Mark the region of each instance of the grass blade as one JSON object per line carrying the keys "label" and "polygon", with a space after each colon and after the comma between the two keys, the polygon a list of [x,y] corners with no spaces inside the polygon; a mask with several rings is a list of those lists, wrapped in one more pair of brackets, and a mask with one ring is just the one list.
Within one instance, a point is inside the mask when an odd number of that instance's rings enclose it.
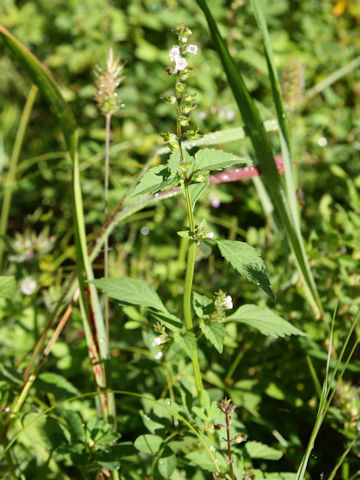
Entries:
{"label": "grass blade", "polygon": [[[76,121],[69,106],[62,96],[60,89],[51,74],[46,68],[27,48],[4,27],[0,24],[0,34],[5,42],[48,102],[57,117],[67,145],[72,162],[73,170],[72,186],[73,194],[74,229],[75,229],[77,268],[78,276],[83,303],[86,309],[87,323],[84,332],[88,332],[87,339],[89,351],[93,352],[99,352],[101,367],[94,370],[98,385],[102,388],[106,387],[106,382],[104,364],[106,357],[105,329],[98,297],[95,285],[90,283],[94,278],[90,261],[88,255],[80,179],[80,173],[77,147],[78,143],[78,137]],[[97,339],[93,335],[91,326],[93,322],[97,333]],[[89,298],[86,293],[89,292]]]}
{"label": "grass blade", "polygon": [[220,58],[230,86],[244,121],[263,175],[263,179],[286,233],[291,248],[294,254],[299,271],[303,280],[305,290],[310,303],[317,314],[323,313],[321,303],[310,269],[302,237],[293,219],[292,208],[288,206],[284,189],[277,169],[269,139],[257,108],[249,93],[242,77],[221,36],[205,0],[197,0],[198,4],[203,11],[207,20],[211,36]]}

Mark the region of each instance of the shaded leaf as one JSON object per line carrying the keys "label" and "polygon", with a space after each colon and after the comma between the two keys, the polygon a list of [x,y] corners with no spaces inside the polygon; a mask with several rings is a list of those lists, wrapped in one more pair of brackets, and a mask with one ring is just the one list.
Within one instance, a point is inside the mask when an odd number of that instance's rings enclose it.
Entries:
{"label": "shaded leaf", "polygon": [[204,295],[202,295],[194,291],[193,296],[193,305],[196,315],[200,318],[211,315],[214,311],[214,303],[212,299]]}
{"label": "shaded leaf", "polygon": [[158,462],[158,468],[159,472],[165,479],[169,479],[173,473],[176,467],[177,461],[176,462],[176,457],[168,448],[161,457]]}
{"label": "shaded leaf", "polygon": [[201,319],[199,325],[201,330],[212,345],[217,349],[220,354],[223,350],[223,345],[225,336],[225,332],[224,325],[217,322],[213,322],[208,325],[206,325],[204,321]]}
{"label": "shaded leaf", "polygon": [[144,453],[150,454],[153,455],[157,453],[158,453],[160,447],[163,441],[163,439],[159,436],[151,434],[146,434],[138,437],[135,441],[134,445],[136,449]]}
{"label": "shaded leaf", "polygon": [[305,335],[302,331],[298,329],[285,320],[280,317],[269,309],[263,307],[259,307],[255,305],[244,305],[226,319],[226,321],[234,321],[238,323],[246,324],[258,330],[263,334],[276,338],[279,337],[283,337],[287,335]]}
{"label": "shaded leaf", "polygon": [[145,173],[140,182],[137,186],[134,191],[129,198],[135,197],[139,195],[148,193],[152,194],[162,190],[170,186],[176,182],[176,178],[170,174],[169,167],[161,165],[156,167],[155,167]]}
{"label": "shaded leaf", "polygon": [[271,289],[265,265],[263,261],[255,249],[246,243],[237,241],[226,240],[216,241],[222,255],[238,272],[246,277],[249,281],[258,285],[273,299],[275,298]]}
{"label": "shaded leaf", "polygon": [[150,311],[151,316],[164,325],[170,330],[175,332],[179,332],[182,329],[183,325],[182,321],[177,317],[165,311]]}
{"label": "shaded leaf", "polygon": [[195,352],[196,352],[197,346],[195,334],[192,332],[187,332],[183,335],[179,334],[175,334],[174,336],[174,340],[176,344],[186,352],[188,356],[192,359]]}

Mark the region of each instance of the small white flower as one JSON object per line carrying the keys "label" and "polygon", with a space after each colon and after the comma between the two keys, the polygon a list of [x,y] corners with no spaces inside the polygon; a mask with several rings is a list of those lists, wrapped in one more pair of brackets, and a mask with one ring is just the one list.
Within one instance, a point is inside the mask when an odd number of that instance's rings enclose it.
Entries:
{"label": "small white flower", "polygon": [[163,342],[164,344],[163,338],[160,336],[159,336],[155,338],[152,343],[152,346],[158,346],[162,344]]}
{"label": "small white flower", "polygon": [[37,286],[37,284],[36,280],[35,280],[30,277],[26,277],[21,281],[20,288],[21,292],[26,295],[32,295],[34,292]]}
{"label": "small white flower", "polygon": [[155,356],[156,361],[157,360],[160,360],[163,356],[163,354],[160,350]]}
{"label": "small white flower", "polygon": [[225,297],[224,304],[223,304],[225,309],[231,309],[233,308],[233,304],[232,297],[229,295]]}
{"label": "small white flower", "polygon": [[175,62],[175,66],[177,71],[183,71],[188,65],[188,63],[186,59],[180,56],[176,58]]}
{"label": "small white flower", "polygon": [[176,62],[176,59],[180,57],[180,48],[177,46],[173,46],[169,53],[170,60],[173,62]]}
{"label": "small white flower", "polygon": [[230,110],[226,110],[225,114],[228,121],[230,121],[234,120],[235,114],[235,112],[233,110],[229,109]]}
{"label": "small white flower", "polygon": [[206,238],[213,239],[215,236],[214,232],[210,232],[206,234]]}
{"label": "small white flower", "polygon": [[187,52],[194,55],[198,55],[197,54],[199,50],[199,47],[197,45],[191,44],[187,46],[186,49]]}

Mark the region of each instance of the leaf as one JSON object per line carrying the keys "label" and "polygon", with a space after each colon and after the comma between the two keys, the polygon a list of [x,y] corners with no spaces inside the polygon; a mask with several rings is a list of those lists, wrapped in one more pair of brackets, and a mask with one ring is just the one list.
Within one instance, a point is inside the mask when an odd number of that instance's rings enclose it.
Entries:
{"label": "leaf", "polygon": [[83,442],[85,439],[85,431],[83,425],[83,421],[79,413],[70,409],[66,409],[62,414],[67,423],[67,427],[71,435],[73,443],[79,442]]}
{"label": "leaf", "polygon": [[78,389],[71,384],[67,379],[60,375],[55,373],[45,372],[40,374],[38,378],[40,382],[38,383],[42,390],[55,394],[57,396],[66,393],[70,395],[77,395],[80,393]]}
{"label": "leaf", "polygon": [[263,334],[276,338],[288,335],[305,335],[302,331],[298,329],[285,320],[280,317],[269,309],[250,304],[241,306],[238,310],[228,317],[227,317],[226,321],[233,321],[246,324],[258,330]]}
{"label": "leaf", "polygon": [[[170,171],[171,176],[176,176],[179,172],[180,159],[180,155],[178,151],[176,152],[172,152],[170,156],[169,157],[167,164]],[[184,157],[188,160],[190,160],[190,156],[185,150],[184,153]]]}
{"label": "leaf", "polygon": [[214,303],[212,299],[204,295],[202,295],[194,291],[193,296],[193,305],[196,315],[200,318],[202,318],[211,315],[214,311]]}
{"label": "leaf", "polygon": [[135,448],[141,452],[154,455],[154,454],[158,453],[160,447],[163,441],[163,439],[159,436],[151,434],[146,434],[138,437],[136,439],[134,443]]}
{"label": "leaf", "polygon": [[[261,170],[262,176],[281,221],[287,236],[289,244],[295,256],[297,267],[303,279],[308,300],[317,314],[322,312],[322,306],[310,268],[302,236],[293,215],[292,201],[287,200],[276,165],[268,135],[267,135],[258,110],[246,86],[239,70],[228,50],[221,36],[214,19],[207,5],[206,0],[196,0],[206,17],[212,39],[222,63],[224,70],[243,119],[254,149]],[[290,202],[292,207],[287,207]],[[283,146],[287,142],[281,142]]]}
{"label": "leaf", "polygon": [[149,283],[144,280],[127,277],[120,278],[102,278],[93,282],[102,292],[106,293],[109,297],[124,303],[146,307],[154,308],[163,312],[168,313],[166,308],[153,287]]}
{"label": "leaf", "polygon": [[159,165],[146,172],[132,194],[131,194],[129,198],[135,197],[139,195],[148,193],[152,194],[162,190],[169,186],[176,181],[176,178],[170,174],[169,168],[167,166]]}
{"label": "leaf", "polygon": [[196,183],[191,183],[189,186],[192,207],[194,210],[195,205],[197,201],[201,195],[207,188],[209,186],[209,182],[207,181],[208,182]]}
{"label": "leaf", "polygon": [[258,285],[273,299],[275,298],[271,289],[265,265],[263,261],[255,249],[246,243],[237,241],[226,240],[216,241],[222,255],[238,272],[246,277],[249,281]]}
{"label": "leaf", "polygon": [[259,442],[253,441],[249,441],[245,443],[245,448],[248,454],[252,458],[257,458],[267,460],[276,460],[280,459],[284,454],[280,451]]}
{"label": "leaf", "polygon": [[15,277],[13,276],[0,276],[0,298],[12,298],[16,290],[16,286]]}
{"label": "leaf", "polygon": [[177,333],[174,335],[174,339],[175,343],[187,353],[190,359],[192,359],[194,354],[196,351],[197,346],[195,334],[192,332],[187,332],[183,335]]}
{"label": "leaf", "polygon": [[212,345],[214,345],[220,354],[223,350],[223,346],[225,335],[225,330],[223,325],[218,322],[213,322],[208,325],[206,325],[204,321],[201,319],[199,325],[201,330]]}
{"label": "leaf", "polygon": [[218,149],[214,149],[206,148],[198,151],[195,155],[195,164],[192,172],[200,171],[213,170],[221,170],[225,168],[229,167],[235,164],[250,164],[249,160],[244,158],[239,157],[231,153],[225,152]]}
{"label": "leaf", "polygon": [[[186,455],[186,459],[190,462],[191,465],[198,466],[203,470],[207,470],[214,473],[214,464],[212,460],[206,451],[202,450],[200,451],[194,451]],[[218,454],[218,452],[214,453],[215,460],[218,466],[221,468],[227,467],[226,466],[225,460],[223,456]]]}
{"label": "leaf", "polygon": [[165,311],[150,311],[151,316],[164,325],[170,330],[175,332],[179,332],[182,329],[183,325],[182,321],[177,317]]}
{"label": "leaf", "polygon": [[161,458],[159,459],[158,464],[158,469],[160,473],[165,479],[169,479],[173,473],[176,467],[177,462],[176,460],[176,456],[172,453],[168,454],[170,450],[168,448],[166,452],[167,454],[168,455],[163,454]]}

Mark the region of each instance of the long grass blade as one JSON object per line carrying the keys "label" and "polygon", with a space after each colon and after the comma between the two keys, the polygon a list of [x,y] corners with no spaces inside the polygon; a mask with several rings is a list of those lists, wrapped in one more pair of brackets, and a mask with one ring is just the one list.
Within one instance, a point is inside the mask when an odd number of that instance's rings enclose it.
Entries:
{"label": "long grass blade", "polygon": [[257,108],[247,89],[242,77],[221,36],[205,0],[197,0],[198,4],[203,11],[207,20],[211,36],[220,58],[230,86],[244,121],[263,175],[263,179],[286,233],[291,248],[294,254],[296,261],[304,286],[309,301],[317,315],[322,314],[322,305],[313,280],[301,235],[293,220],[293,216],[289,207],[286,195],[277,169],[269,139]]}
{"label": "long grass blade", "polygon": [[[92,334],[87,335],[87,339],[89,351],[93,353],[98,352],[100,357],[97,368],[94,372],[98,385],[102,388],[106,387],[104,363],[106,359],[105,330],[102,314],[96,288],[91,282],[94,278],[88,255],[80,180],[80,174],[78,154],[78,137],[76,121],[69,106],[62,96],[60,89],[51,74],[46,68],[27,48],[4,27],[0,24],[0,35],[43,95],[56,115],[65,139],[72,162],[73,170],[73,201],[74,223],[76,245],[77,271],[83,303],[86,308],[88,326],[87,324],[84,332],[92,332],[93,324],[98,335],[95,339]],[[103,413],[107,415],[106,408]]]}

